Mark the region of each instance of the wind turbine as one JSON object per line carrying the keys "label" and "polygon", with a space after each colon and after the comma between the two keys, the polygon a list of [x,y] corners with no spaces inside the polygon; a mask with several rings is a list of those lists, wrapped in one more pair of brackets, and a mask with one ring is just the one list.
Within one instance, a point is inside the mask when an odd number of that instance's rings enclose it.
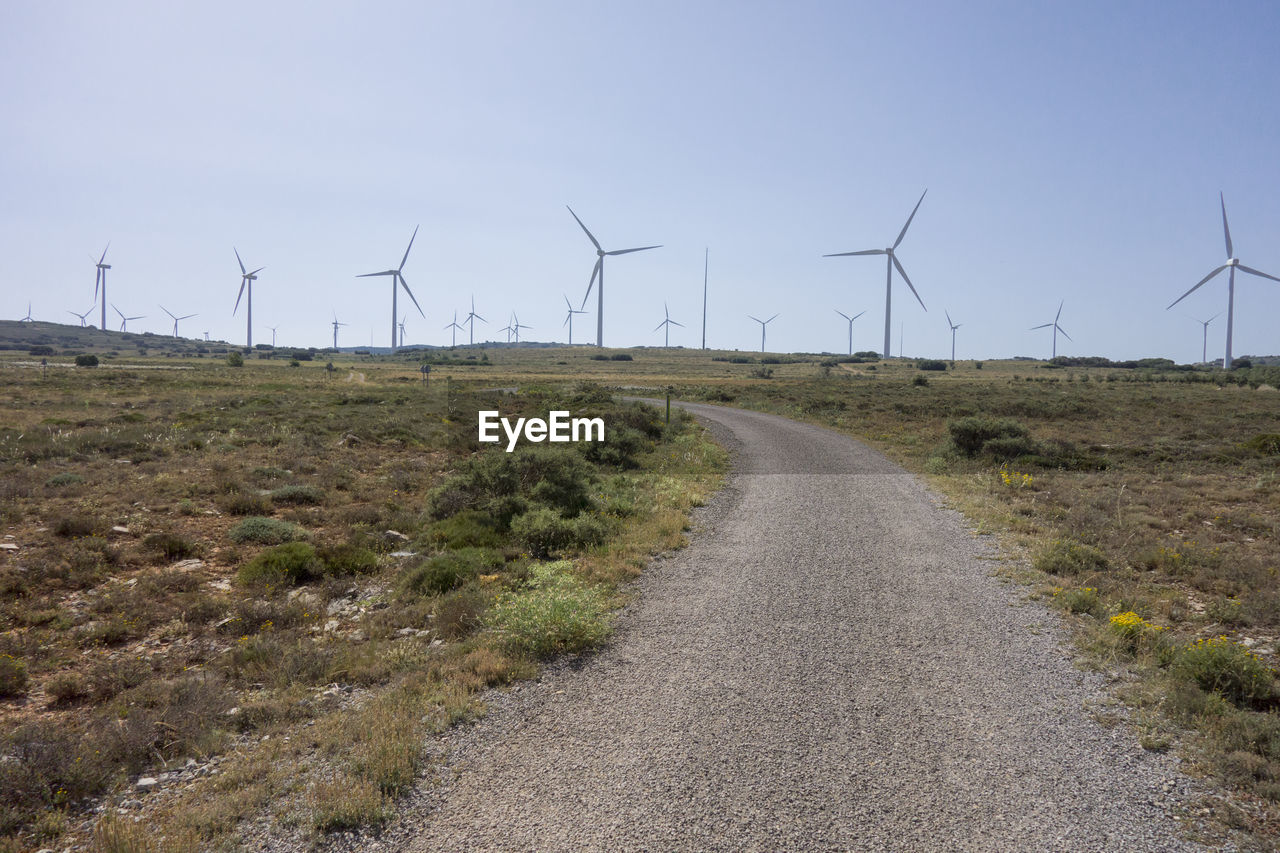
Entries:
{"label": "wind turbine", "polygon": [[425,314],[419,306],[402,273],[402,269],[406,262],[419,227],[415,225],[415,230],[400,264],[397,268],[358,276],[356,277],[369,277],[392,276],[392,285],[391,347],[396,349],[397,307],[397,283],[404,288],[423,318],[425,319]]}
{"label": "wind turbine", "polygon": [[[471,298],[471,309],[463,323],[468,326],[469,334],[469,345],[474,345],[474,321],[479,320],[487,323],[487,320],[474,311],[474,295]],[[497,331],[504,331],[503,328]]]}
{"label": "wind turbine", "polygon": [[261,272],[265,267],[259,268],[251,272],[247,272],[242,260],[238,254],[238,250],[233,247],[242,273],[242,282],[233,313],[233,317],[237,310],[242,297],[247,293],[248,298],[246,302],[247,310],[247,323],[246,346],[252,348],[252,284],[257,278],[257,273]]}
{"label": "wind turbine", "polygon": [[962,324],[954,324],[949,315],[949,313],[944,310],[951,332],[952,340],[951,362],[955,362],[955,346],[956,330],[961,327]]}
{"label": "wind turbine", "polygon": [[512,334],[514,330],[512,326],[509,321],[508,326],[498,330],[498,331],[507,333],[507,343],[510,343],[512,338]]}
{"label": "wind turbine", "polygon": [[706,332],[708,279],[709,261],[709,247],[704,250],[704,284],[702,322],[702,349],[706,351]]}
{"label": "wind turbine", "polygon": [[1062,329],[1058,323],[1064,302],[1060,302],[1060,306],[1053,322],[1046,324],[1042,324],[1031,329],[1034,330],[1051,327],[1053,328],[1053,344],[1052,357],[1056,359],[1056,335],[1060,332],[1069,340],[1074,340]]}
{"label": "wind turbine", "polygon": [[181,316],[174,315],[170,312],[162,304],[161,306],[162,310],[171,317],[174,321],[172,336],[177,339],[178,335],[178,321],[196,316],[198,314],[193,314]]}
{"label": "wind turbine", "polygon": [[94,298],[96,303],[98,296],[99,287],[101,287],[102,294],[101,313],[101,329],[106,331],[106,315],[105,310],[107,306],[106,287],[106,270],[110,269],[111,265],[105,264],[105,256],[109,247],[110,241],[105,248],[96,266],[95,294]]}
{"label": "wind turbine", "polygon": [[399,331],[399,346],[404,347],[405,327],[405,321],[408,319],[406,314],[400,321],[398,325]]}
{"label": "wind turbine", "polygon": [[28,304],[28,310],[26,316],[18,322],[22,322],[33,323],[34,321],[31,315],[31,301]]}
{"label": "wind turbine", "polygon": [[333,329],[333,347],[336,351],[338,348],[338,328],[348,324],[337,321],[336,312],[332,323]]}
{"label": "wind turbine", "polygon": [[901,243],[927,191],[927,188],[920,198],[893,245],[885,249],[878,249],[828,254],[823,257],[874,255],[887,254],[885,329],[884,340],[884,357],[890,357],[891,335],[891,307],[892,275],[895,267],[923,308],[927,311],[926,307],[913,286],[903,267],[895,255],[895,251]]}
{"label": "wind turbine", "polygon": [[567,309],[566,321],[562,326],[567,324],[569,331],[569,345],[572,346],[572,319],[575,314],[583,314],[588,313],[584,310],[574,309],[565,294],[564,298],[566,303]]}
{"label": "wind turbine", "polygon": [[683,324],[676,322],[670,318],[667,305],[664,301],[664,313],[665,319],[654,329],[655,333],[659,329],[664,329],[664,347],[669,348],[669,330],[671,325],[679,326],[683,328]]}
{"label": "wind turbine", "polygon": [[1168,306],[1167,311],[1224,270],[1229,268],[1225,356],[1223,360],[1223,369],[1230,369],[1232,358],[1234,291],[1234,282],[1236,269],[1249,274],[1279,282],[1280,278],[1243,265],[1235,256],[1228,225],[1224,199],[1220,191],[1225,243],[1228,257],[1226,262],[1213,270],[1189,290]]}
{"label": "wind turbine", "polygon": [[761,324],[762,328],[761,350],[762,354],[765,350],[765,336],[767,324],[773,321],[779,315],[777,313],[767,320],[761,320],[751,315],[747,315],[751,319]]}
{"label": "wind turbine", "polygon": [[130,320],[144,319],[147,315],[142,315],[130,317],[126,317],[113,303],[112,306],[113,308],[121,318],[122,321],[120,329],[121,332],[127,332],[127,322]]}
{"label": "wind turbine", "polygon": [[276,345],[276,335],[278,326],[267,327],[272,331],[272,348],[274,349]]}
{"label": "wind turbine", "polygon": [[90,309],[82,314],[69,310],[67,311],[80,319],[82,328],[87,327],[86,317],[91,314],[95,306],[91,306]]}
{"label": "wind turbine", "polygon": [[518,317],[513,311],[512,322],[510,328],[514,335],[515,343],[520,343],[520,329],[523,328],[528,329],[533,327],[523,324],[518,321]]}
{"label": "wind turbine", "polygon": [[453,317],[453,322],[442,328],[447,329],[453,329],[452,336],[451,347],[456,347],[456,331],[463,327],[457,322],[457,313],[455,309]]}
{"label": "wind turbine", "polygon": [[852,347],[852,336],[853,322],[865,313],[864,311],[850,317],[837,309],[835,309],[839,315],[848,321],[848,341],[849,355],[851,356],[853,352]]}
{"label": "wind turbine", "polygon": [[598,276],[599,279],[597,317],[597,346],[602,348],[603,332],[603,301],[604,277],[603,266],[605,257],[625,254],[662,247],[658,245],[619,250],[607,251],[603,250],[599,242],[570,208],[568,208],[571,214],[591,241],[597,252],[597,259],[582,305],[584,307]]}
{"label": "wind turbine", "polygon": [[1202,321],[1195,318],[1188,317],[1203,326],[1202,353],[1202,363],[1207,363],[1207,332],[1209,324],[1215,319],[1221,315],[1221,312],[1206,320]]}

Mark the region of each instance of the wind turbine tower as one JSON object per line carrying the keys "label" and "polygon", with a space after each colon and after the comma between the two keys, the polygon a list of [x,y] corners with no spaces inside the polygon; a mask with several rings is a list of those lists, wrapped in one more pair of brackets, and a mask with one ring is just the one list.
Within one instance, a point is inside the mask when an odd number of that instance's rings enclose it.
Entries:
{"label": "wind turbine tower", "polygon": [[452,333],[451,348],[456,346],[456,331],[463,327],[457,322],[457,313],[455,309],[452,322],[444,327],[445,330],[452,329]]}
{"label": "wind turbine tower", "polygon": [[962,324],[954,324],[950,317],[948,312],[944,311],[951,331],[952,344],[951,353],[951,361],[955,362],[955,350],[956,330],[961,327]]}
{"label": "wind turbine tower", "polygon": [[402,272],[418,230],[418,226],[416,226],[400,265],[397,268],[358,276],[356,277],[375,277],[388,276],[392,277],[392,286],[391,345],[392,349],[396,349],[397,331],[397,298],[398,286],[402,286],[411,299],[423,318],[425,319],[425,314],[418,304],[404,277]]}
{"label": "wind turbine tower", "polygon": [[582,305],[584,307],[598,276],[599,279],[597,317],[597,347],[603,347],[603,306],[604,274],[603,269],[605,257],[625,254],[662,247],[657,245],[610,251],[603,250],[599,242],[570,208],[568,208],[571,214],[591,241],[597,252],[597,259]]}
{"label": "wind turbine tower", "polygon": [[902,242],[913,219],[927,193],[927,188],[920,198],[893,245],[887,248],[828,254],[823,257],[857,256],[866,255],[887,255],[885,327],[883,353],[885,358],[890,357],[891,337],[891,304],[893,271],[895,267],[923,308],[927,309],[896,256],[895,252]]}
{"label": "wind turbine tower", "polygon": [[1168,306],[1168,311],[1192,293],[1224,270],[1229,270],[1225,353],[1223,361],[1223,369],[1227,370],[1231,369],[1232,355],[1234,299],[1234,282],[1236,270],[1260,277],[1280,282],[1280,278],[1243,265],[1235,256],[1226,215],[1224,198],[1220,192],[1225,242],[1228,257],[1225,263],[1214,269],[1189,290]]}
{"label": "wind turbine tower", "polygon": [[702,324],[702,349],[706,351],[706,332],[707,310],[708,279],[709,261],[709,247],[704,250],[704,284],[703,301]]}
{"label": "wind turbine tower", "polygon": [[266,267],[259,268],[249,273],[239,255],[237,249],[233,248],[242,272],[242,282],[233,313],[233,317],[237,310],[242,297],[246,295],[247,289],[247,319],[246,346],[252,349],[252,284],[257,278],[257,274]]}
{"label": "wind turbine tower", "polygon": [[[471,309],[466,318],[463,322],[468,326],[469,338],[469,345],[474,345],[474,321],[477,320],[487,323],[487,320],[474,311],[474,295],[471,298]],[[501,329],[497,331],[505,331],[505,329]]]}
{"label": "wind turbine tower", "polygon": [[338,331],[339,327],[347,325],[346,323],[339,322],[336,317],[336,312],[332,323],[333,331],[333,347],[336,351],[338,348]]}
{"label": "wind turbine tower", "polygon": [[105,256],[109,247],[110,243],[108,243],[96,265],[95,300],[96,302],[100,285],[102,293],[101,312],[101,324],[100,328],[105,331],[107,329],[106,322],[106,310],[107,305],[106,288],[107,270],[111,269],[111,265],[105,264]]}
{"label": "wind turbine tower", "polygon": [[751,315],[747,315],[751,319],[761,324],[761,352],[765,352],[765,347],[766,331],[768,323],[772,322],[779,314],[776,313],[767,320],[761,320]]}
{"label": "wind turbine tower", "polygon": [[569,345],[573,346],[572,333],[572,319],[575,314],[583,314],[587,313],[585,310],[573,309],[566,295],[564,297],[567,308],[566,323],[561,325],[567,325],[569,330]]}
{"label": "wind turbine tower", "polygon": [[1210,323],[1215,319],[1222,315],[1219,313],[1205,321],[1195,320],[1203,326],[1202,349],[1202,363],[1207,363],[1207,331]]}
{"label": "wind turbine tower", "polygon": [[837,309],[834,310],[848,322],[848,353],[851,357],[853,353],[852,346],[852,336],[853,322],[865,313],[864,311],[850,317]]}
{"label": "wind turbine tower", "polygon": [[654,328],[655,333],[659,329],[664,329],[664,348],[669,348],[669,332],[671,324],[683,328],[683,324],[676,322],[670,318],[667,305],[664,301],[664,321]]}

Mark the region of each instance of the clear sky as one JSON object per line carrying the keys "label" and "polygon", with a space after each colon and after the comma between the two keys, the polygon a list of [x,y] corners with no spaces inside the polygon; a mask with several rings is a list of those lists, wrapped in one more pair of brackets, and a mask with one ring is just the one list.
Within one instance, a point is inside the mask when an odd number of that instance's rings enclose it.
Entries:
{"label": "clear sky", "polygon": [[[946,309],[958,324],[958,358],[1049,355],[1048,323],[1063,300],[1059,354],[1200,359],[1200,320],[1226,309],[1225,274],[1169,312],[1164,307],[1225,259],[1218,195],[1224,191],[1237,255],[1245,264],[1280,276],[1280,3],[1268,2],[678,2],[252,3],[20,2],[0,3],[0,317],[74,322],[93,303],[93,262],[110,240],[109,299],[136,320],[129,331],[170,331],[161,304],[178,314],[199,313],[180,332],[244,342],[244,306],[232,317],[240,281],[233,245],[251,267],[265,266],[254,292],[255,340],[328,346],[334,314],[345,323],[339,344],[390,343],[390,280],[354,277],[396,266],[415,225],[422,226],[404,272],[427,318],[401,298],[408,343],[448,344],[443,326],[475,296],[479,337],[498,339],[514,310],[531,340],[566,340],[564,295],[581,305],[595,254],[564,205],[570,204],[608,250],[663,243],[663,248],[607,260],[605,345],[660,345],[664,300],[676,321],[671,344],[699,346],[704,249],[710,247],[709,346],[758,349],[760,328],[745,315],[780,315],[769,328],[769,350],[844,351],[847,326],[834,310],[856,313],[854,349],[882,349],[885,259],[821,255],[890,245],[922,192],[929,191],[898,253],[929,311],[894,276],[894,354],[902,322],[906,355],[949,355]],[[1280,353],[1280,283],[1238,277],[1235,355]],[[595,339],[595,293],[574,325],[575,341]],[[1210,357],[1221,356],[1225,317],[1210,325]]]}

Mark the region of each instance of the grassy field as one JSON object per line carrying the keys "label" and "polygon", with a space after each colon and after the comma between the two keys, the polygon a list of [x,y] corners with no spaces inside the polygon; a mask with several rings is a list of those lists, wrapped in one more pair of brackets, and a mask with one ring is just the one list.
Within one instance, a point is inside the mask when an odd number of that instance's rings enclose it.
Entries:
{"label": "grassy field", "polygon": [[[1076,625],[1083,658],[1113,675],[1147,749],[1181,749],[1226,795],[1204,803],[1220,823],[1265,850],[1280,833],[1280,724],[1274,675],[1280,631],[1276,522],[1280,519],[1280,377],[1272,366],[1232,372],[1060,366],[1024,361],[927,365],[908,362],[652,349],[496,348],[433,353],[429,385],[422,382],[419,353],[373,358],[320,353],[291,367],[287,355],[229,367],[220,352],[130,352],[110,337],[98,368],[73,368],[66,349],[40,359],[14,351],[7,360],[0,456],[4,532],[18,548],[1,556],[0,672],[9,752],[41,772],[0,784],[26,794],[5,814],[6,831],[40,839],[83,837],[85,804],[101,797],[132,815],[145,808],[165,849],[235,843],[222,827],[269,823],[316,832],[383,821],[398,794],[423,773],[418,738],[478,712],[476,690],[527,674],[548,656],[588,648],[604,636],[619,582],[640,570],[650,552],[678,545],[688,510],[713,489],[723,461],[701,432],[677,416],[671,425],[610,401],[602,389],[757,408],[829,426],[865,440],[926,477],[982,530],[1000,535],[1008,572]],[[554,407],[602,412],[626,439],[593,452],[502,454],[474,443],[477,408],[527,415]],[[96,828],[103,849],[146,849],[127,817],[109,817]],[[139,795],[135,779],[168,771],[155,792]]]}

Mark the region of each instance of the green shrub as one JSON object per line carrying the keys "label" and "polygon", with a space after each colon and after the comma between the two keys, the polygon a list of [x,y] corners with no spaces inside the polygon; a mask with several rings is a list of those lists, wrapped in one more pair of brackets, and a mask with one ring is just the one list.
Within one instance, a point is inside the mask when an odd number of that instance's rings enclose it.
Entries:
{"label": "green shrub", "polygon": [[233,515],[247,516],[262,515],[271,511],[271,504],[264,496],[243,492],[234,492],[223,497],[218,502],[223,511]]}
{"label": "green shrub", "polygon": [[494,450],[470,458],[459,471],[433,492],[429,499],[430,513],[434,519],[443,519],[466,510],[478,510],[497,520],[500,527],[508,526],[512,517],[526,510],[531,501],[547,505],[566,515],[573,515],[591,506],[592,467],[580,454],[570,448],[543,446],[525,446],[510,454]]}
{"label": "green shrub", "polygon": [[238,543],[251,543],[273,545],[299,540],[306,537],[306,532],[301,528],[291,523],[267,517],[249,517],[232,527],[228,534],[229,538]]}
{"label": "green shrub", "polygon": [[923,387],[928,386],[928,378],[921,374],[913,376],[911,384],[917,387]]}
{"label": "green shrub", "polygon": [[50,476],[45,482],[45,486],[55,488],[81,484],[85,482],[83,476],[72,472],[66,472]]}
{"label": "green shrub", "polygon": [[616,361],[633,361],[633,356],[628,353],[616,353],[611,355],[611,360]]}
{"label": "green shrub", "polygon": [[1065,589],[1055,594],[1054,602],[1071,613],[1093,615],[1099,615],[1102,611],[1102,602],[1095,587],[1082,587],[1071,589]]}
{"label": "green shrub", "polygon": [[8,654],[0,654],[0,697],[8,698],[21,696],[25,694],[28,682],[27,670],[25,664],[20,660]]}
{"label": "green shrub", "polygon": [[462,586],[483,572],[496,570],[505,564],[500,552],[484,548],[462,548],[433,556],[415,565],[408,567],[402,572],[396,588],[402,597],[428,595],[439,595]]}
{"label": "green shrub", "polygon": [[1280,455],[1280,434],[1272,433],[1265,433],[1254,436],[1244,444],[1247,448],[1263,455]]}
{"label": "green shrub", "polygon": [[106,525],[99,519],[88,516],[78,515],[71,515],[59,519],[54,526],[55,534],[67,538],[78,538],[90,536],[105,530]]}
{"label": "green shrub", "polygon": [[1108,562],[1104,554],[1094,547],[1067,540],[1054,540],[1033,559],[1033,565],[1036,569],[1050,573],[1068,576],[1073,576],[1108,569]]}
{"label": "green shrub", "polygon": [[567,549],[586,547],[598,544],[604,540],[606,533],[604,523],[599,517],[586,513],[573,518],[566,518],[548,507],[536,507],[512,519],[511,526],[512,537],[520,544],[525,547],[532,556],[540,558],[559,555]]}
{"label": "green shrub", "polygon": [[249,586],[291,586],[318,578],[323,574],[324,566],[313,546],[303,542],[288,542],[263,550],[249,562],[241,566],[237,573],[237,582]]}
{"label": "green shrub", "polygon": [[1183,649],[1177,658],[1176,671],[1207,691],[1215,692],[1241,707],[1263,709],[1269,706],[1273,697],[1274,674],[1260,658],[1244,647],[1222,637],[1201,639]]}
{"label": "green shrub", "polygon": [[559,653],[583,651],[598,644],[608,637],[610,627],[605,597],[600,588],[586,583],[572,574],[571,563],[563,561],[533,567],[527,588],[500,596],[486,615],[485,622],[512,651],[545,659]]}
{"label": "green shrub", "polygon": [[226,358],[227,364],[232,367],[238,368],[243,367],[244,363],[243,357],[241,353],[235,350],[228,352]]}
{"label": "green shrub", "polygon": [[917,362],[917,369],[924,371],[945,371],[947,367],[946,361],[927,359],[923,359]]}
{"label": "green shrub", "polygon": [[496,548],[502,544],[502,537],[497,528],[498,524],[493,518],[480,511],[468,510],[433,523],[422,538],[428,543],[435,546],[444,546],[452,548],[475,547]]}
{"label": "green shrub", "polygon": [[99,364],[99,359],[97,355],[91,354],[80,354],[75,356],[75,365],[79,367],[97,367]]}
{"label": "green shrub", "polygon": [[1038,447],[1035,441],[1026,436],[1007,436],[987,440],[983,446],[983,452],[997,459],[1009,461],[1022,456],[1034,455],[1037,451]]}
{"label": "green shrub", "polygon": [[201,549],[199,545],[186,539],[179,535],[166,532],[149,534],[143,541],[144,548],[171,562],[190,558],[200,555]]}
{"label": "green shrub", "polygon": [[1026,427],[1013,419],[999,419],[975,416],[962,418],[948,423],[948,429],[953,444],[959,452],[970,457],[976,456],[984,450],[987,443],[994,439],[1025,438],[1028,434]]}
{"label": "green shrub", "polygon": [[274,504],[294,505],[314,505],[323,502],[323,491],[311,485],[287,485],[271,491],[269,497]]}
{"label": "green shrub", "polygon": [[369,549],[351,544],[341,544],[322,548],[316,552],[323,565],[325,575],[369,574],[378,569],[377,556]]}

